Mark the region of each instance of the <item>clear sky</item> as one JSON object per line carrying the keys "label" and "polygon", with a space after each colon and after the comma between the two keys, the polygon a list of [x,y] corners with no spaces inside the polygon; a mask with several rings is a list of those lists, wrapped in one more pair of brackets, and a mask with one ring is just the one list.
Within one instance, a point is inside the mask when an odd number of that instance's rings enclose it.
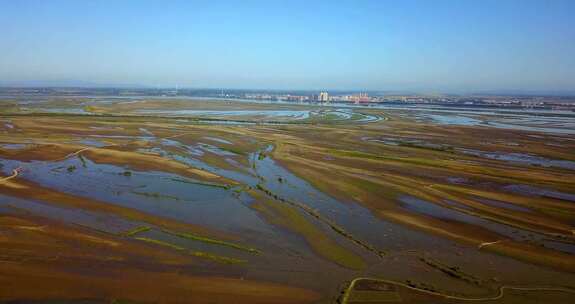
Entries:
{"label": "clear sky", "polygon": [[96,84],[228,88],[416,90],[439,91],[485,90],[575,91],[575,0],[476,0],[366,1],[356,0],[216,1],[123,1],[51,1],[0,0],[0,83],[24,83],[34,81],[53,83],[76,81]]}

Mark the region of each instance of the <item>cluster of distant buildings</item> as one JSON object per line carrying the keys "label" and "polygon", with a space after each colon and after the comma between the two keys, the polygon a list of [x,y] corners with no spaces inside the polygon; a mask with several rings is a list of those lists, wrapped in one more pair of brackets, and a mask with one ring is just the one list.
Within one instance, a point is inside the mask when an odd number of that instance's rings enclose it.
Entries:
{"label": "cluster of distant buildings", "polygon": [[96,96],[134,96],[180,98],[206,98],[240,99],[270,101],[277,101],[326,104],[328,103],[374,104],[378,103],[397,104],[419,104],[442,105],[470,107],[497,107],[531,109],[543,109],[575,111],[575,96],[510,95],[463,95],[441,94],[401,94],[389,92],[351,92],[337,91],[333,92],[323,91],[270,91],[222,89],[198,89],[166,88],[87,88],[21,87],[0,87],[0,96],[14,96],[20,98],[26,97],[53,96],[71,97]]}
{"label": "cluster of distant buildings", "polygon": [[369,96],[368,93],[347,94],[331,95],[326,91],[322,91],[317,94],[302,95],[292,94],[262,94],[254,93],[244,94],[241,96],[237,96],[227,95],[223,97],[238,98],[260,100],[280,101],[301,102],[316,102],[320,103],[341,102],[346,102],[358,104],[362,103],[379,102],[378,98]]}
{"label": "cluster of distant buildings", "polygon": [[314,93],[308,95],[304,94],[276,93],[248,93],[237,95],[227,95],[224,97],[233,98],[259,100],[320,103],[342,103],[365,104],[383,103],[402,104],[429,104],[446,105],[469,106],[487,106],[498,107],[523,108],[565,110],[570,110],[575,111],[575,103],[573,98],[555,97],[521,96],[487,96],[431,95],[381,95],[371,96],[364,92],[349,94],[330,94],[326,91],[322,91],[316,94]]}

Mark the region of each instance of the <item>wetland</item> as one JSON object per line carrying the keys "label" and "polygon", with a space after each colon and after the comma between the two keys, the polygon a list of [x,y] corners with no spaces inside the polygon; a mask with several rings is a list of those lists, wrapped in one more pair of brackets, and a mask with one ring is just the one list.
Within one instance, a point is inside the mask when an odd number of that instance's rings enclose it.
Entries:
{"label": "wetland", "polygon": [[16,98],[0,102],[0,303],[364,303],[385,302],[410,303],[572,303],[575,296],[575,117],[572,113],[429,107],[313,105],[240,102],[212,99],[51,97],[37,101]]}

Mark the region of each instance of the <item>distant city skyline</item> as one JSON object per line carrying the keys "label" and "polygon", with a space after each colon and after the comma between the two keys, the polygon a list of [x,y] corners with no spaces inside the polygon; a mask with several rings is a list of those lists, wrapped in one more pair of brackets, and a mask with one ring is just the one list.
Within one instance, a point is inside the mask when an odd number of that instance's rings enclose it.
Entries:
{"label": "distant city skyline", "polygon": [[333,91],[340,90],[439,92],[449,93],[490,92],[575,93],[575,21],[571,13],[575,11],[575,1],[512,0],[452,1],[223,1],[120,1],[23,1],[0,1],[0,86],[89,86],[212,88]]}

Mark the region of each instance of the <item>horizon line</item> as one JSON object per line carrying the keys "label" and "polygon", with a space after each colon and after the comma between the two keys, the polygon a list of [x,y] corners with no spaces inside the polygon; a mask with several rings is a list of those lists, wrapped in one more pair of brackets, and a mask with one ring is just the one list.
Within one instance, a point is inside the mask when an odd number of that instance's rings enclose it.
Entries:
{"label": "horizon line", "polygon": [[490,95],[513,96],[532,96],[575,97],[575,90],[545,90],[507,89],[489,89],[467,90],[443,90],[421,89],[336,89],[332,88],[312,89],[290,88],[292,89],[252,88],[216,87],[172,86],[125,85],[101,85],[97,84],[89,85],[13,85],[0,83],[0,89],[80,89],[103,90],[109,89],[124,90],[179,90],[177,91],[195,90],[199,91],[204,90],[216,91],[221,90],[253,92],[320,92],[324,91],[328,92],[350,92],[395,93],[420,95],[435,95],[439,94],[444,95]]}

